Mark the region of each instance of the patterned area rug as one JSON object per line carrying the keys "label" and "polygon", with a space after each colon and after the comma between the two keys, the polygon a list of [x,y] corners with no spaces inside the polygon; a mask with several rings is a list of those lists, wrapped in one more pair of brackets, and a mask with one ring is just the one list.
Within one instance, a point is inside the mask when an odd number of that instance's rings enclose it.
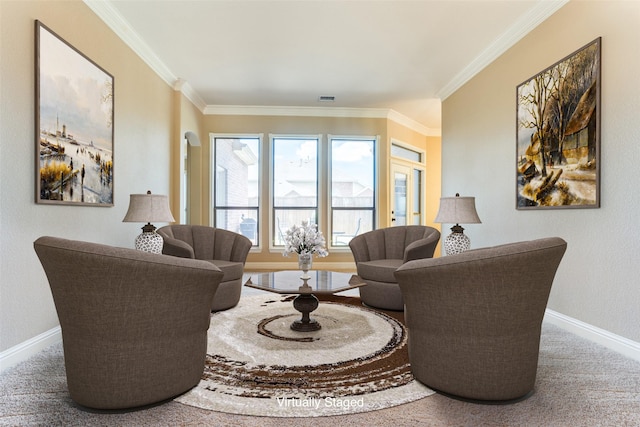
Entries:
{"label": "patterned area rug", "polygon": [[408,362],[406,329],[402,323],[402,313],[383,313],[360,306],[358,298],[330,297],[331,301],[323,301],[311,315],[323,326],[320,330],[312,332],[297,332],[290,329],[291,322],[300,318],[300,314],[291,306],[293,297],[261,295],[242,298],[238,306],[230,310],[213,314],[209,331],[208,351],[203,379],[198,386],[175,400],[181,403],[206,409],[244,415],[288,417],[307,417],[336,415],[363,412],[395,406],[428,396],[434,392],[413,379]]}

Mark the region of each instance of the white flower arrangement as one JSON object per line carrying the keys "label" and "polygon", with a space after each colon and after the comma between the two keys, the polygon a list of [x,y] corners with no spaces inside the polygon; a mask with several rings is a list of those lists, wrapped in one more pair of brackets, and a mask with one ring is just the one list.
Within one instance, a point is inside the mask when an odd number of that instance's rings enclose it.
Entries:
{"label": "white flower arrangement", "polygon": [[319,257],[324,257],[329,254],[325,247],[326,243],[325,239],[321,231],[318,231],[317,225],[308,221],[303,221],[301,226],[294,225],[285,231],[285,249],[283,255],[286,256],[293,253],[302,254],[315,254]]}

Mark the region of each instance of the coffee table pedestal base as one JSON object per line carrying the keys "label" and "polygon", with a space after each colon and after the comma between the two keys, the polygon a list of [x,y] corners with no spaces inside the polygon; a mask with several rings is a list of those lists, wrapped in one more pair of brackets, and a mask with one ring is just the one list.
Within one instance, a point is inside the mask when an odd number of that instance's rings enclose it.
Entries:
{"label": "coffee table pedestal base", "polygon": [[316,296],[312,294],[299,294],[293,301],[293,305],[296,310],[302,313],[302,318],[293,322],[290,326],[291,329],[296,331],[305,332],[315,331],[321,329],[321,325],[314,319],[310,318],[310,313],[318,307],[319,302]]}

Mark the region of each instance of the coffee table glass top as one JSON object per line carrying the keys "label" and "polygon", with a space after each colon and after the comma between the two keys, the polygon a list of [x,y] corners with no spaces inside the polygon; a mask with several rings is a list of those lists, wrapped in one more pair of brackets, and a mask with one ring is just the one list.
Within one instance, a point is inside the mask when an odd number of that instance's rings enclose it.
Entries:
{"label": "coffee table glass top", "polygon": [[300,277],[303,273],[299,271],[283,271],[264,273],[245,273],[245,286],[282,294],[310,293],[317,294],[331,294],[359,287],[367,284],[359,276],[348,273],[343,273],[327,271],[309,271],[308,274],[311,278],[306,281],[311,290],[304,291],[299,288],[305,284]]}

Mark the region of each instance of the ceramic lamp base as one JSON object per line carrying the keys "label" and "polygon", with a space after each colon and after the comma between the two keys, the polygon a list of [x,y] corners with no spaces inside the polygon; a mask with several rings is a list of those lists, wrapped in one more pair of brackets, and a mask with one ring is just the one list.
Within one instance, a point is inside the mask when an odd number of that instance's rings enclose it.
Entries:
{"label": "ceramic lamp base", "polygon": [[135,248],[142,251],[159,254],[162,253],[163,244],[163,240],[161,236],[154,231],[150,232],[144,232],[137,236],[135,240]]}
{"label": "ceramic lamp base", "polygon": [[446,255],[452,255],[464,252],[470,249],[470,239],[465,235],[461,232],[453,232],[444,239],[443,245]]}

